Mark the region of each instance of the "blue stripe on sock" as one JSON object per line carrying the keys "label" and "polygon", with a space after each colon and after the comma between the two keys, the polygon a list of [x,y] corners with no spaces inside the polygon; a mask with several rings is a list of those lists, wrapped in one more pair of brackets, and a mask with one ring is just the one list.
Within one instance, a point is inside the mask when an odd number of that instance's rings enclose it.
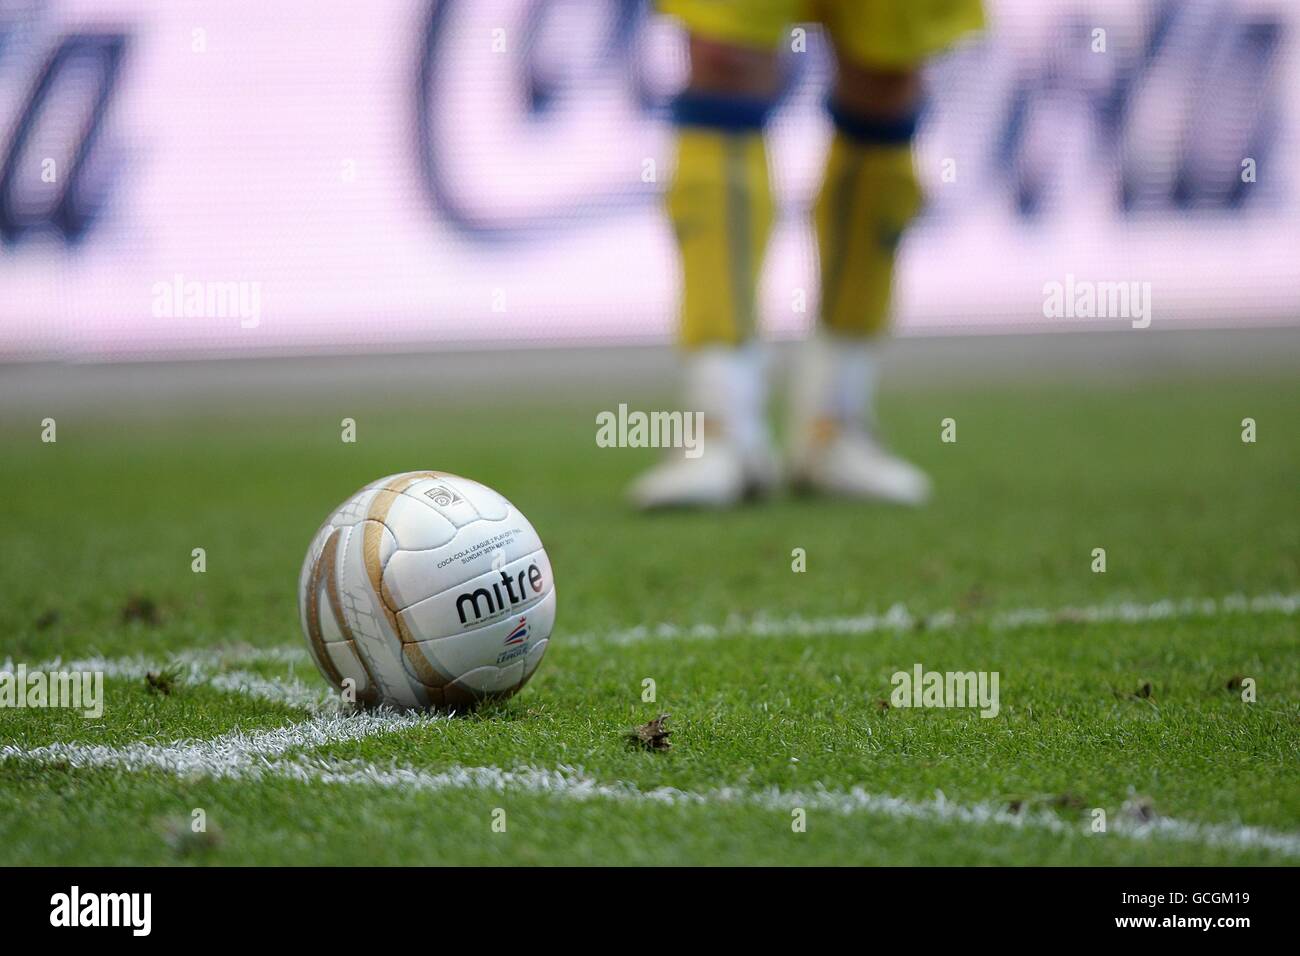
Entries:
{"label": "blue stripe on sock", "polygon": [[875,119],[847,113],[832,100],[828,101],[828,109],[837,131],[851,140],[861,144],[898,145],[910,142],[915,134],[921,113],[919,109],[905,117],[894,119]]}
{"label": "blue stripe on sock", "polygon": [[672,102],[672,118],[675,124],[681,126],[709,127],[731,132],[756,131],[762,129],[772,108],[772,100],[692,92],[686,92],[677,96]]}

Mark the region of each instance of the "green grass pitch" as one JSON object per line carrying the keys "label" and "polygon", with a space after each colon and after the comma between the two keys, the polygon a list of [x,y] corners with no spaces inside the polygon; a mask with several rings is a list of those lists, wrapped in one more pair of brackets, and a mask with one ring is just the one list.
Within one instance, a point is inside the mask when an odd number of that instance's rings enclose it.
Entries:
{"label": "green grass pitch", "polygon": [[[890,382],[881,404],[891,440],[936,477],[933,506],[909,512],[788,498],[726,514],[633,515],[623,504],[622,488],[655,452],[596,448],[594,416],[601,408],[674,407],[652,388],[490,394],[482,401],[369,386],[184,409],[54,402],[57,443],[41,443],[39,410],[0,412],[0,662],[100,659],[110,666],[102,720],[62,710],[0,709],[0,864],[587,864],[1292,864],[1300,859],[1300,428],[1300,382],[1293,370],[1203,367],[1148,376]],[[548,657],[517,698],[455,719],[414,720],[295,742],[304,728],[354,726],[316,713],[325,685],[306,657],[296,615],[296,575],[311,533],[334,505],[373,477],[422,467],[452,471],[486,482],[513,500],[537,527],[555,565],[560,611]],[[1002,712],[885,708],[892,673],[920,663],[929,671],[998,671]],[[634,749],[624,734],[660,713],[670,713],[671,750]],[[142,671],[173,662],[170,694],[151,689]],[[341,418],[357,419],[358,443],[340,442]],[[943,418],[957,419],[957,443],[939,441]],[[1244,417],[1258,423],[1257,442],[1241,442]],[[206,549],[206,573],[190,570],[195,547]],[[1097,547],[1106,548],[1106,573],[1090,570]],[[792,571],[793,549],[806,549],[806,572]],[[1256,701],[1242,701],[1241,677],[1254,680]],[[1093,833],[1094,810],[1106,811],[1107,832]],[[642,701],[645,679],[655,681],[656,702]],[[203,810],[207,831],[193,833],[194,810]]]}

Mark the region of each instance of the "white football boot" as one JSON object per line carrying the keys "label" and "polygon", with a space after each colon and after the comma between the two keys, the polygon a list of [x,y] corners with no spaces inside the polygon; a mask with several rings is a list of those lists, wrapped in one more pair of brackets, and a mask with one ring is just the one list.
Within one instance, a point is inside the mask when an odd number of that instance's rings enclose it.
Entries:
{"label": "white football boot", "polygon": [[875,343],[870,340],[835,336],[820,330],[810,337],[796,363],[792,399],[792,438],[790,479],[793,489],[840,497],[912,506],[924,504],[931,495],[930,479],[918,468],[888,451],[877,439],[869,425],[869,406],[875,383]]}
{"label": "white football boot", "polygon": [[686,412],[703,412],[704,428],[699,449],[672,449],[666,460],[639,477],[628,490],[632,503],[640,509],[685,508],[725,508],[770,492],[778,480],[778,467],[767,430],[764,409],[766,391],[762,353],[755,344],[738,348],[718,346],[691,351],[686,358]]}

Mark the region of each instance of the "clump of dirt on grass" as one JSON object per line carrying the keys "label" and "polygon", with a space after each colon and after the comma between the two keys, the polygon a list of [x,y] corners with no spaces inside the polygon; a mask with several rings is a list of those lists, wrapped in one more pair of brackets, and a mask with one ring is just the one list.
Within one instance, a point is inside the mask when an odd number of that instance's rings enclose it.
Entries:
{"label": "clump of dirt on grass", "polygon": [[1123,699],[1146,700],[1152,699],[1153,693],[1153,685],[1149,682],[1145,682],[1134,690],[1129,692],[1123,692],[1118,690],[1114,690],[1114,694],[1117,699]]}
{"label": "clump of dirt on grass", "polygon": [[633,729],[627,736],[629,743],[653,751],[666,751],[671,748],[670,733],[666,725],[671,715],[665,713],[644,724]]}
{"label": "clump of dirt on grass", "polygon": [[150,596],[134,593],[127,598],[121,609],[121,621],[127,624],[138,621],[150,626],[156,626],[161,623],[161,618],[157,604]]}
{"label": "clump of dirt on grass", "polygon": [[146,690],[151,694],[156,694],[169,697],[182,683],[180,669],[176,667],[167,667],[157,672],[151,671],[146,673],[145,678]]}
{"label": "clump of dirt on grass", "polygon": [[1081,810],[1087,805],[1082,797],[1070,792],[1049,795],[1039,794],[1027,796],[1015,796],[1007,798],[1006,809],[1013,814],[1020,814],[1038,806],[1049,806],[1056,809],[1065,810]]}
{"label": "clump of dirt on grass", "polygon": [[1052,805],[1058,808],[1072,810],[1082,810],[1086,805],[1084,799],[1076,794],[1070,792],[1067,792],[1056,795],[1051,801]]}
{"label": "clump of dirt on grass", "polygon": [[1139,795],[1134,795],[1124,803],[1123,810],[1130,818],[1139,823],[1147,823],[1155,820],[1158,816],[1151,798]]}

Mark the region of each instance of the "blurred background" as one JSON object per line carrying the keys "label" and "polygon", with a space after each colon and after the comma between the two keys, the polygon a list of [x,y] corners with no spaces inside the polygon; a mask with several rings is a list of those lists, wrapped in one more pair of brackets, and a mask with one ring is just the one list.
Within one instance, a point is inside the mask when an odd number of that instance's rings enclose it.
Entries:
{"label": "blurred background", "polygon": [[[383,3],[150,0],[0,0],[0,360],[124,360],[671,342],[678,288],[676,254],[658,199],[673,170],[665,104],[685,79],[684,35],[643,0],[388,0]],[[1300,202],[1295,158],[1300,114],[1300,4],[1281,0],[989,0],[990,30],[932,66],[933,98],[916,149],[930,204],[904,243],[896,323],[903,336],[1018,330],[1127,328],[1127,321],[1045,318],[1044,284],[1078,280],[1150,282],[1155,328],[1293,324],[1300,315]],[[829,61],[813,29],[807,53],[788,55],[788,84],[769,134],[780,213],[762,288],[765,327],[772,338],[798,337],[816,314],[815,250],[807,216],[830,132],[821,110]]]}

